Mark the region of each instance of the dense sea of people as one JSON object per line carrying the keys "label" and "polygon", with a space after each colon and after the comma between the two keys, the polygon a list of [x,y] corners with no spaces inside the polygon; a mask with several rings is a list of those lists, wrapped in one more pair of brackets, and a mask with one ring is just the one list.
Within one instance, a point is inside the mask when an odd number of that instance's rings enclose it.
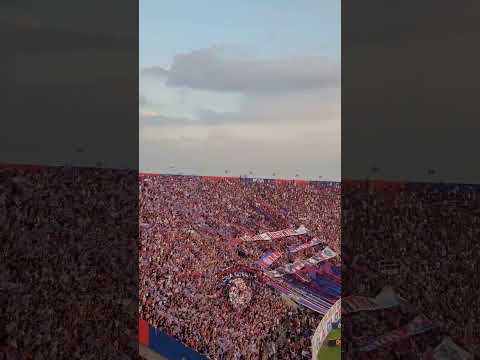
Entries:
{"label": "dense sea of people", "polygon": [[[448,334],[457,344],[478,355],[480,340],[480,268],[479,264],[480,244],[478,240],[480,233],[480,188],[466,185],[378,183],[362,183],[358,182],[343,187],[343,211],[342,258],[343,262],[342,279],[343,295],[375,296],[382,287],[389,284],[419,313],[440,324],[439,329],[412,337],[396,345],[363,355],[367,359],[416,359],[415,354],[422,353],[431,354],[431,349],[441,341],[443,335]],[[385,312],[354,314],[352,319],[344,316],[343,323],[355,325],[345,338],[350,340],[374,332],[378,335],[389,322],[379,321],[385,318]],[[383,274],[377,263],[397,259],[401,267],[396,274]],[[393,318],[400,322],[405,322],[409,315],[399,313]],[[349,347],[348,341],[341,345]]]}
{"label": "dense sea of people", "polygon": [[0,360],[95,359],[138,359],[137,325],[138,311],[136,295],[138,290],[137,264],[138,212],[138,178],[136,173],[112,170],[57,168],[20,168],[4,167],[0,171]]}
{"label": "dense sea of people", "polygon": [[[322,239],[323,246],[327,245],[335,251],[340,252],[340,184],[319,185],[262,183],[225,178],[221,180],[195,177],[163,176],[143,176],[140,181],[140,317],[212,359],[311,359],[311,336],[321,318],[320,314],[290,304],[271,288],[260,282],[254,288],[251,302],[241,311],[234,310],[219,285],[226,270],[240,266],[252,267],[266,250],[273,250],[286,254],[287,244],[306,242],[307,236],[243,243],[236,247],[230,246],[231,240],[243,236],[304,226]],[[285,255],[276,262],[275,266],[312,255],[317,248],[304,250],[294,255]]]}
{"label": "dense sea of people", "polygon": [[[359,355],[367,359],[417,359],[420,352],[427,357],[446,333],[462,347],[478,354],[480,339],[480,269],[479,265],[480,199],[478,188],[465,185],[391,184],[380,187],[359,183],[343,187],[342,205],[340,184],[320,184],[302,185],[291,183],[248,182],[237,179],[218,180],[198,177],[159,176],[140,177],[139,185],[137,174],[114,170],[51,168],[28,170],[0,168],[0,234],[1,238],[0,285],[0,359],[55,359],[67,355],[73,359],[134,358],[138,356],[136,338],[138,315],[211,358],[277,359],[297,359],[310,357],[310,336],[322,316],[281,300],[278,293],[257,281],[246,309],[235,312],[220,285],[226,269],[241,266],[250,267],[267,249],[285,253],[287,245],[308,241],[307,237],[286,238],[268,242],[244,243],[232,248],[228,241],[246,234],[250,235],[304,225],[336,252],[340,252],[340,232],[342,215],[342,286],[344,295],[374,296],[386,285],[391,285],[416,311],[441,324],[436,330],[414,336],[388,347]],[[346,335],[341,345],[349,349],[348,339],[379,335],[411,320],[412,313],[393,309],[377,312],[361,312],[344,322]],[[376,264],[390,259],[400,260],[401,270],[394,275],[383,274]],[[282,256],[274,266],[312,255],[315,249],[307,249],[295,255]]]}

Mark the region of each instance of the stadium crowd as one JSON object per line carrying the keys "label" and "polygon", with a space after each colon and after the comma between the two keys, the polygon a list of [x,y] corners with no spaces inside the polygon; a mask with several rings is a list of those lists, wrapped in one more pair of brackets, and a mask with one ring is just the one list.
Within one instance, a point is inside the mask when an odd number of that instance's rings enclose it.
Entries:
{"label": "stadium crowd", "polygon": [[[311,332],[305,330],[305,324],[313,332],[321,318],[320,314],[288,304],[273,290],[259,281],[254,286],[252,300],[245,310],[238,311],[228,302],[220,285],[226,270],[242,266],[251,268],[267,248],[285,253],[287,245],[299,243],[307,239],[289,237],[272,241],[248,242],[235,247],[230,245],[231,240],[247,234],[252,235],[304,225],[335,251],[340,251],[340,185],[312,185],[261,183],[236,179],[219,179],[171,176],[142,176],[140,180],[140,317],[178,339],[197,351],[214,359],[292,359],[311,358],[310,347]],[[311,247],[294,255],[305,258],[313,254]],[[294,256],[283,256],[274,266],[294,260]]]}
{"label": "stadium crowd", "polygon": [[[306,237],[285,238],[269,242],[244,243],[232,248],[229,241],[245,234],[249,235],[304,225],[335,251],[340,253],[340,186],[333,184],[256,183],[230,179],[218,180],[198,177],[142,176],[138,187],[136,174],[108,170],[45,168],[33,171],[1,168],[0,173],[0,232],[2,248],[0,267],[0,354],[3,359],[55,359],[67,354],[73,359],[135,358],[137,354],[136,334],[137,328],[135,295],[139,289],[140,316],[212,359],[310,358],[310,335],[322,316],[283,301],[273,290],[257,282],[250,305],[243,312],[235,311],[225,297],[221,284],[225,269],[241,266],[251,267],[267,249],[284,253],[288,244],[306,242]],[[478,188],[465,185],[397,184],[375,188],[358,182],[358,187],[344,186],[342,268],[343,295],[375,296],[385,285],[391,285],[413,308],[441,326],[424,334],[413,336],[389,347],[358,355],[366,359],[416,359],[419,353],[428,354],[447,333],[456,343],[478,355],[480,302],[479,236],[480,200]],[[411,311],[395,310],[354,314],[352,320],[343,320],[347,334],[342,343],[349,357],[349,339],[378,335],[411,320]],[[384,274],[375,264],[386,259],[400,259],[401,269],[394,275]],[[274,266],[312,255],[315,249],[306,249],[293,256],[282,256]],[[140,209],[140,229],[132,229],[131,222],[135,222]],[[134,188],[140,191],[139,209],[131,207],[139,193]],[[139,253],[139,284],[134,280]]]}
{"label": "stadium crowd", "polygon": [[[342,236],[342,277],[343,295],[375,296],[384,285],[391,285],[405,301],[413,306],[417,313],[423,313],[431,320],[440,323],[440,331],[450,336],[457,344],[479,356],[480,330],[478,323],[480,319],[480,270],[478,258],[480,252],[479,233],[480,192],[478,188],[466,185],[357,183],[343,187],[344,195],[343,214],[345,223]],[[423,351],[436,346],[442,340],[437,331],[431,331],[425,334],[415,336],[393,347],[366,354],[364,358],[401,359],[415,359],[414,355],[399,357],[398,350],[402,349],[405,354]],[[383,331],[376,321],[371,320],[374,313],[344,316],[343,324],[356,324],[345,339],[352,339],[373,331]],[[382,260],[398,259],[400,266],[398,273],[384,274],[378,265]],[[348,342],[342,344],[348,347]]]}
{"label": "stadium crowd", "polygon": [[390,344],[367,352],[361,352],[355,351],[358,347],[366,345],[372,340],[394,331],[409,324],[418,314],[415,309],[401,306],[397,306],[391,308],[373,311],[364,311],[342,316],[343,334],[343,343],[345,358],[350,359],[390,359],[394,360],[403,359],[419,359],[434,360],[434,358],[429,358],[432,354],[433,349],[439,344],[445,336],[448,336],[448,332],[440,327],[436,327],[423,333],[401,339]]}
{"label": "stadium crowd", "polygon": [[138,310],[136,296],[138,289],[136,278],[138,272],[136,255],[138,231],[136,199],[138,195],[137,174],[123,171],[61,168],[22,168],[2,167],[0,171],[0,359],[39,359],[138,359],[137,326]]}

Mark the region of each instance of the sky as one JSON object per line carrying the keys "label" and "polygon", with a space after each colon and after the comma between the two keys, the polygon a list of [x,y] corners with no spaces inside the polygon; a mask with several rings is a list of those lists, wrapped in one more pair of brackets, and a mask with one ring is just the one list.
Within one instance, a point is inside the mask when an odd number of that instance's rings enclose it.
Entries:
{"label": "sky", "polygon": [[211,0],[207,8],[203,2],[182,0],[168,1],[140,0],[139,73],[140,169],[145,172],[176,173],[206,175],[239,175],[251,173],[259,177],[300,178],[330,180],[340,180],[341,117],[340,110],[340,2],[331,0],[274,0],[230,2]]}

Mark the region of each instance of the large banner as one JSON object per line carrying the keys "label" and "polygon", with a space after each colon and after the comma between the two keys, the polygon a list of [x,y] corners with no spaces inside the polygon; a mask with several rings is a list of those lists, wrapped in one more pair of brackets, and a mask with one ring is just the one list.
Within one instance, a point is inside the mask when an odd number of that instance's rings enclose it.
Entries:
{"label": "large banner", "polygon": [[322,241],[317,238],[313,238],[313,239],[306,243],[298,245],[288,246],[288,252],[291,253],[295,253],[300,251],[317,245],[322,243]]}
{"label": "large banner", "polygon": [[332,329],[333,324],[339,322],[341,318],[341,299],[339,299],[328,311],[324,316],[320,322],[312,338],[312,360],[316,360],[318,352],[327,337]]}
{"label": "large banner", "polygon": [[371,311],[383,309],[392,307],[400,305],[401,301],[400,297],[396,294],[392,287],[386,285],[378,295],[374,298],[359,296],[350,296],[343,299],[342,306],[342,311],[344,314],[357,312],[362,311]]}
{"label": "large banner", "polygon": [[359,351],[365,352],[372,351],[380,347],[386,346],[399,341],[408,337],[419,334],[424,333],[436,327],[436,325],[428,319],[421,313],[408,324],[400,328],[379,337],[370,341],[366,344],[359,347]]}
{"label": "large banner", "polygon": [[323,272],[305,272],[302,274],[309,279],[306,283],[297,277],[297,273],[293,274],[285,274],[285,276],[280,278],[275,278],[266,276],[264,279],[266,283],[295,302],[323,315],[326,314],[333,304],[339,300],[341,296],[341,281],[339,277],[331,276],[331,273]]}
{"label": "large banner", "polygon": [[268,241],[282,238],[292,236],[297,236],[306,234],[308,231],[302,224],[297,230],[292,229],[288,229],[272,232],[268,232],[261,234],[253,236],[245,235],[237,239],[233,239],[231,242],[231,245],[236,245],[242,242]]}
{"label": "large banner", "polygon": [[264,269],[266,269],[270,267],[275,261],[279,259],[282,255],[280,252],[276,251],[267,251],[260,259],[255,262],[258,265]]}
{"label": "large banner", "polygon": [[329,299],[326,299],[320,294],[293,286],[287,282],[281,281],[267,281],[267,284],[274,288],[282,294],[286,296],[291,300],[312,310],[321,314],[325,314],[329,309],[332,305],[332,302],[329,302]]}
{"label": "large banner", "polygon": [[350,296],[343,299],[343,304],[342,312],[345,314],[357,312],[362,311],[370,311],[382,309],[383,307],[376,303],[374,298],[359,296]]}
{"label": "large banner", "polygon": [[302,269],[306,266],[311,265],[316,265],[321,262],[335,257],[338,255],[334,251],[327,246],[327,247],[322,250],[319,254],[315,255],[308,259],[297,261],[293,263],[290,263],[271,271],[269,271],[265,274],[275,278],[282,277],[286,274],[292,274]]}

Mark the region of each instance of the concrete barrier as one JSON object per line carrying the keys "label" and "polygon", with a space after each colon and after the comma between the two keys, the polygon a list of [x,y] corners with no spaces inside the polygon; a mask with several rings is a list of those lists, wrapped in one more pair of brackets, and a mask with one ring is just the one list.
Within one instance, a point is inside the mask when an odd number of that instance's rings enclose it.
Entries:
{"label": "concrete barrier", "polygon": [[341,319],[341,299],[339,299],[327,312],[322,319],[319,324],[312,338],[312,360],[316,360],[317,354],[326,338],[327,338],[333,327],[333,324],[338,323]]}

